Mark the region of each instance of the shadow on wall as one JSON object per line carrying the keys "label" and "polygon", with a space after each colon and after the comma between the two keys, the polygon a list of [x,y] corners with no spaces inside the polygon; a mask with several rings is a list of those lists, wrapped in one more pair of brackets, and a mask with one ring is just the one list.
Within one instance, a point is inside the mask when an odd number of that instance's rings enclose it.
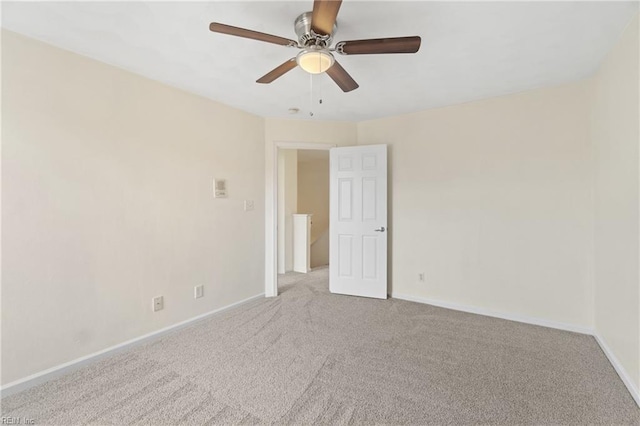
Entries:
{"label": "shadow on wall", "polygon": [[[315,268],[321,266],[325,266],[329,264],[329,249],[330,251],[329,242],[329,228],[327,227],[323,233],[314,241],[312,239],[311,246],[311,268]],[[312,228],[313,231],[313,225]]]}

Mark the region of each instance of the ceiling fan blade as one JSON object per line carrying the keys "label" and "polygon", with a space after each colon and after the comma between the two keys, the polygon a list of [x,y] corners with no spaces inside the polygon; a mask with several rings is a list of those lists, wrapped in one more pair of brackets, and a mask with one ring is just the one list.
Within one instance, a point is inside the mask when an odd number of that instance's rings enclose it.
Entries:
{"label": "ceiling fan blade", "polygon": [[297,66],[296,58],[292,58],[285,62],[274,69],[256,81],[258,83],[267,84],[272,82]]}
{"label": "ceiling fan blade", "polygon": [[345,92],[349,92],[358,88],[359,86],[357,82],[356,82],[336,60],[333,65],[326,71],[333,81]]}
{"label": "ceiling fan blade", "polygon": [[409,37],[386,38],[378,39],[371,39],[347,41],[342,41],[336,44],[336,52],[349,55],[366,54],[378,54],[401,53],[415,53],[419,50],[421,43],[421,38],[418,36],[413,36]]}
{"label": "ceiling fan blade", "polygon": [[315,0],[312,13],[311,28],[316,34],[327,35],[332,33],[333,29],[342,0]]}
{"label": "ceiling fan blade", "polygon": [[299,46],[296,41],[277,36],[246,29],[214,22],[209,25],[210,31],[230,35],[272,43],[285,46]]}

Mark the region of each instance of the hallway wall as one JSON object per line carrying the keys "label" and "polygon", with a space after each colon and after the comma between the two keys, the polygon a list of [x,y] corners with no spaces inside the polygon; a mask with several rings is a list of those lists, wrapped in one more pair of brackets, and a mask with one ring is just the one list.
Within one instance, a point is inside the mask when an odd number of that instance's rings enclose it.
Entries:
{"label": "hallway wall", "polygon": [[328,233],[329,229],[329,156],[327,151],[309,151],[313,154],[308,154],[311,158],[307,159],[304,150],[300,150],[298,165],[298,213],[312,213],[311,241],[312,245],[311,252],[311,267],[327,265],[329,261]]}

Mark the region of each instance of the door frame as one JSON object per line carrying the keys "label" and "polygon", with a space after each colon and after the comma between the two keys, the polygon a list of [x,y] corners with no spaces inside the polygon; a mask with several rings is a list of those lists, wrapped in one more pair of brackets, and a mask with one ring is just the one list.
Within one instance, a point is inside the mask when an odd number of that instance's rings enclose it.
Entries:
{"label": "door frame", "polygon": [[333,144],[302,142],[275,142],[271,162],[271,173],[267,170],[267,177],[265,209],[266,224],[265,235],[265,297],[276,297],[278,294],[277,281],[277,266],[278,240],[277,236],[278,208],[278,154],[281,149],[312,150],[329,150],[339,145]]}

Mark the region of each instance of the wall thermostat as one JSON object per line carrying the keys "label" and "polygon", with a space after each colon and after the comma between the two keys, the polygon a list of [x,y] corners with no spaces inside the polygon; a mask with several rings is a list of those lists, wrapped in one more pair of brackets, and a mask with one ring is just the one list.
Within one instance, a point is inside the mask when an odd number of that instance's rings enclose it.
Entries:
{"label": "wall thermostat", "polygon": [[214,198],[226,198],[227,196],[226,181],[225,179],[214,179]]}

